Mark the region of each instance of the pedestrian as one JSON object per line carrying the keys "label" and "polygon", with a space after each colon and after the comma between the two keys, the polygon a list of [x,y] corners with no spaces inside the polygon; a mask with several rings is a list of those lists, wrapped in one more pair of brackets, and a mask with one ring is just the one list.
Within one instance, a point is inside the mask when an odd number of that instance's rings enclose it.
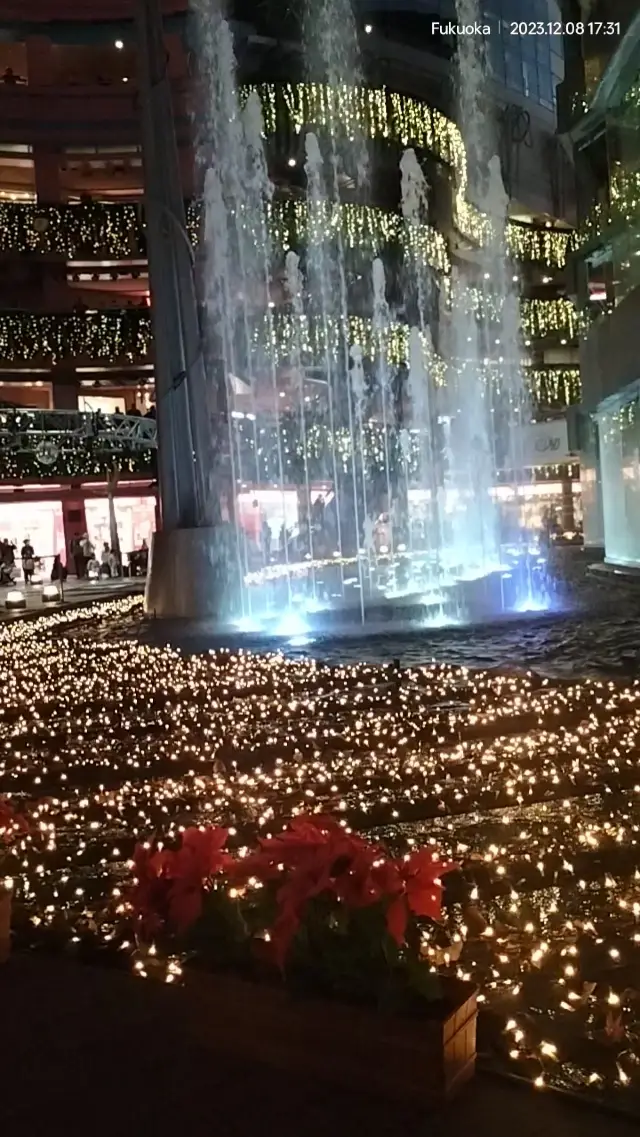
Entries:
{"label": "pedestrian", "polygon": [[95,549],[87,533],[85,533],[82,538],[81,543],[81,548],[85,570],[87,570],[90,561],[94,560],[95,554]]}
{"label": "pedestrian", "polygon": [[84,558],[82,552],[82,541],[80,537],[76,535],[72,539],[70,547],[71,556],[74,566],[77,579],[82,579],[84,575]]}
{"label": "pedestrian", "polygon": [[35,565],[35,554],[34,549],[30,542],[28,536],[24,541],[21,551],[21,556],[24,581],[26,585],[31,584]]}
{"label": "pedestrian", "polygon": [[103,545],[103,549],[101,555],[100,575],[103,577],[111,577],[110,558],[111,554],[109,545],[106,541]]}
{"label": "pedestrian", "polygon": [[53,582],[59,581],[63,583],[66,581],[68,573],[66,566],[62,564],[61,558],[60,554],[56,554],[53,562],[50,579]]}

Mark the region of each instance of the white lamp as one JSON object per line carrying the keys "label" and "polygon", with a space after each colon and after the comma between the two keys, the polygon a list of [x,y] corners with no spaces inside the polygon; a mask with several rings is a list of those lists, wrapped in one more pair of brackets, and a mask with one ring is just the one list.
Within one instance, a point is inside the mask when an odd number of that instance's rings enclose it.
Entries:
{"label": "white lamp", "polygon": [[52,584],[43,586],[42,593],[42,602],[45,604],[54,604],[59,602],[60,598],[60,594],[56,585]]}
{"label": "white lamp", "polygon": [[25,596],[20,590],[10,590],[7,594],[5,602],[5,607],[9,610],[25,609],[27,605]]}

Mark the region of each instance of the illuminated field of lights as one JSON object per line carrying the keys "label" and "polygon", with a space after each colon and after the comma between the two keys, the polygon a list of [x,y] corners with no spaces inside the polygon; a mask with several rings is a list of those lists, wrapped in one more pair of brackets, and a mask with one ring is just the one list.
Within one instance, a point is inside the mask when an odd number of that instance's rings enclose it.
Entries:
{"label": "illuminated field of lights", "polygon": [[337,667],[279,656],[219,653],[189,657],[117,638],[113,621],[136,611],[139,601],[130,598],[0,628],[0,790],[36,818],[41,830],[23,839],[13,866],[19,946],[51,937],[81,946],[88,939],[128,952],[123,894],[131,876],[128,863],[135,841],[205,819],[231,826],[232,841],[241,847],[301,810],[331,812],[397,850],[431,841],[462,867],[447,883],[446,933],[429,948],[435,964],[479,983],[495,1058],[539,1085],[556,1085],[621,1096],[635,1107],[640,1083],[640,687],[591,680],[562,685],[530,675],[505,675],[438,665],[404,670],[360,664]]}

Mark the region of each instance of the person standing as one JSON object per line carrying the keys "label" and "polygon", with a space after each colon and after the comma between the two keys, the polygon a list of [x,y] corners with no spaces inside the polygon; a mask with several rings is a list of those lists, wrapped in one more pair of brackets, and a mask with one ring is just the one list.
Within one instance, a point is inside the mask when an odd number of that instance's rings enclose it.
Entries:
{"label": "person standing", "polygon": [[22,566],[25,584],[27,585],[31,583],[35,566],[35,554],[34,549],[30,542],[28,536],[24,542],[21,551]]}
{"label": "person standing", "polygon": [[101,555],[100,575],[104,577],[112,577],[110,562],[111,552],[108,542],[103,543],[103,549]]}
{"label": "person standing", "polygon": [[50,577],[51,582],[59,582],[63,583],[66,581],[68,573],[66,566],[62,564],[61,558],[60,554],[55,554]]}
{"label": "person standing", "polygon": [[82,553],[82,542],[80,537],[76,535],[72,539],[70,547],[71,558],[75,569],[75,573],[78,580],[82,579],[84,575],[84,559]]}
{"label": "person standing", "polygon": [[81,549],[83,560],[83,576],[85,571],[88,571],[89,562],[94,560],[95,556],[95,549],[87,533],[85,533],[82,539],[81,545]]}

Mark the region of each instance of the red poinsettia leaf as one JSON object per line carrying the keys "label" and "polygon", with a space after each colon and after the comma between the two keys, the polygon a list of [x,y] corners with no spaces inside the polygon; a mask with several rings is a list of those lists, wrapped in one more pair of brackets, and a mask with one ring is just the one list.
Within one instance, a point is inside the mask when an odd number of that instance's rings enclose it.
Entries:
{"label": "red poinsettia leaf", "polygon": [[374,883],[380,897],[386,895],[395,894],[403,890],[404,886],[403,876],[397,862],[393,860],[377,858],[372,868],[372,876]]}
{"label": "red poinsettia leaf", "polygon": [[283,970],[291,944],[300,924],[298,916],[290,907],[281,911],[270,933],[273,957],[278,967]]}
{"label": "red poinsettia leaf", "polygon": [[427,917],[437,920],[441,917],[441,906],[442,888],[438,885],[430,884],[425,887],[413,884],[409,884],[407,888],[407,901],[410,909],[415,915]]}
{"label": "red poinsettia leaf", "polygon": [[0,839],[7,845],[13,842],[19,835],[31,832],[32,826],[26,817],[16,811],[14,807],[7,798],[3,797],[0,800]]}
{"label": "red poinsettia leaf", "polygon": [[199,878],[202,882],[220,869],[222,860],[222,850],[228,835],[228,830],[216,827],[209,827],[202,829],[195,827],[190,827],[183,832],[181,849],[179,850],[177,867],[179,873],[187,874],[195,881]]}
{"label": "red poinsettia leaf", "polygon": [[428,879],[435,880],[458,867],[455,863],[442,861],[433,855],[433,851],[428,848],[423,848],[413,853],[403,862],[406,876],[418,874],[426,881]]}

